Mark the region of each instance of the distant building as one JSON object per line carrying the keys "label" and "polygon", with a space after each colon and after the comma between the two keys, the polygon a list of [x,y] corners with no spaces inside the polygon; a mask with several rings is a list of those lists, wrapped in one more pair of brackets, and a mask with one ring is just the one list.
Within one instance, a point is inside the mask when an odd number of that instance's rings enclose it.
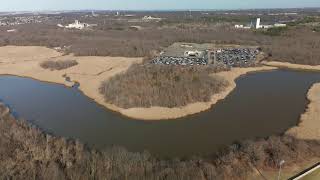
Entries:
{"label": "distant building", "polygon": [[259,18],[257,18],[256,27],[256,29],[267,29],[277,27],[286,27],[287,25],[286,24],[276,23],[272,25],[262,25],[261,23],[261,19]]}
{"label": "distant building", "polygon": [[81,23],[77,20],[75,20],[75,22],[66,26],[65,27],[65,28],[72,29],[83,29],[90,26],[88,25],[90,24],[82,23]]}
{"label": "distant building", "polygon": [[251,29],[251,26],[237,25],[235,25],[235,28],[238,29]]}
{"label": "distant building", "polygon": [[288,25],[280,23],[276,23],[275,25],[274,23],[274,27],[286,27]]}
{"label": "distant building", "polygon": [[184,55],[186,56],[184,57],[198,57],[198,58],[203,56],[204,54],[204,52],[203,51],[199,51],[195,50],[197,51],[185,51]]}
{"label": "distant building", "polygon": [[123,16],[127,17],[135,17],[137,15],[131,14],[127,14]]}
{"label": "distant building", "polygon": [[98,17],[99,15],[97,13],[96,15],[94,11],[92,11],[92,17]]}
{"label": "distant building", "polygon": [[6,26],[8,24],[6,23],[0,22],[0,26]]}
{"label": "distant building", "polygon": [[132,30],[141,30],[143,28],[140,26],[130,26],[129,28]]}
{"label": "distant building", "polygon": [[75,22],[70,24],[66,26],[60,25],[62,24],[57,24],[58,27],[62,28],[73,29],[77,29],[81,30],[89,27],[97,26],[97,24],[93,24],[81,23],[77,20],[75,20]]}
{"label": "distant building", "polygon": [[63,28],[65,27],[61,24],[57,24],[58,27]]}
{"label": "distant building", "polygon": [[237,29],[249,29],[253,28],[258,29],[267,29],[277,27],[284,27],[288,26],[286,24],[276,23],[273,25],[265,25],[261,24],[261,18],[257,18],[255,24],[251,23],[251,25],[249,26],[240,25],[236,24],[234,27]]}
{"label": "distant building", "polygon": [[157,18],[150,16],[144,16],[142,19],[142,20],[147,21],[160,21],[163,19],[161,18]]}
{"label": "distant building", "polygon": [[6,31],[9,33],[16,32],[18,30],[14,29],[10,29]]}
{"label": "distant building", "polygon": [[260,29],[261,27],[260,22],[261,24],[261,19],[259,18],[257,18],[256,23],[256,29]]}
{"label": "distant building", "polygon": [[240,29],[244,27],[244,25],[235,25],[236,30],[237,29]]}

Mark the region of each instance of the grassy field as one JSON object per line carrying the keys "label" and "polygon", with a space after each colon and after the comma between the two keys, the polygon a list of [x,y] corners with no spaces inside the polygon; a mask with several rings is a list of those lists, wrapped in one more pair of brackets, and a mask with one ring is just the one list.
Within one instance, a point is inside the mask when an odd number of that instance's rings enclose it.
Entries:
{"label": "grassy field", "polygon": [[315,171],[301,179],[302,180],[319,180],[320,178],[320,169],[319,169]]}

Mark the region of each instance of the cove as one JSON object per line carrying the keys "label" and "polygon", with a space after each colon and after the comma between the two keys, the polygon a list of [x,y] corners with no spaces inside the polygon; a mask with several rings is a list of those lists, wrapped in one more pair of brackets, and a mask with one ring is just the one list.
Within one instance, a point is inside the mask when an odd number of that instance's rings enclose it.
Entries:
{"label": "cove", "polygon": [[78,139],[82,142],[99,149],[108,148],[113,145],[122,146],[131,151],[135,152],[147,150],[157,156],[168,157],[212,154],[218,150],[239,140],[266,137],[283,133],[289,128],[297,125],[300,116],[305,110],[307,103],[306,94],[313,83],[320,82],[320,73],[283,70],[252,73],[236,79],[237,87],[227,98],[219,102],[208,111],[175,120],[150,122],[130,119],[107,109],[99,105],[81,93],[76,87],[70,88],[61,85],[37,81],[32,79],[13,76],[0,76],[0,100],[9,106],[16,116],[27,120],[48,132],[65,137]]}

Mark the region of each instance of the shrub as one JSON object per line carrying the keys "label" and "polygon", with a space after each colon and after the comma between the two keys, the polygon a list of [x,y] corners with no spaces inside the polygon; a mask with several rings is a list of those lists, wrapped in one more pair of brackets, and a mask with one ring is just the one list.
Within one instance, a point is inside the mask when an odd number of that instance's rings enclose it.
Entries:
{"label": "shrub", "polygon": [[320,25],[318,25],[314,27],[311,29],[316,32],[320,32]]}
{"label": "shrub", "polygon": [[78,62],[74,60],[61,60],[57,61],[49,60],[47,61],[42,62],[41,61],[40,66],[45,69],[56,70],[61,70],[65,69],[78,65]]}

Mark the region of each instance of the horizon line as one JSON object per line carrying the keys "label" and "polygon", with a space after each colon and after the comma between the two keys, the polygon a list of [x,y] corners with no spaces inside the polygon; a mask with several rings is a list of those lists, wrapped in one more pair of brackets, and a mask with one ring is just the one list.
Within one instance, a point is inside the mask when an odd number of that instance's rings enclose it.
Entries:
{"label": "horizon line", "polygon": [[186,8],[176,9],[82,9],[66,10],[68,9],[62,10],[12,10],[4,11],[0,10],[0,13],[25,12],[23,13],[32,12],[60,12],[58,11],[65,12],[94,11],[136,11],[140,12],[161,11],[235,11],[254,10],[284,10],[289,9],[287,10],[300,9],[319,9],[320,11],[320,7],[292,7],[282,8],[278,8],[272,7],[274,8],[233,8],[227,9],[229,8],[213,9],[184,9]]}

